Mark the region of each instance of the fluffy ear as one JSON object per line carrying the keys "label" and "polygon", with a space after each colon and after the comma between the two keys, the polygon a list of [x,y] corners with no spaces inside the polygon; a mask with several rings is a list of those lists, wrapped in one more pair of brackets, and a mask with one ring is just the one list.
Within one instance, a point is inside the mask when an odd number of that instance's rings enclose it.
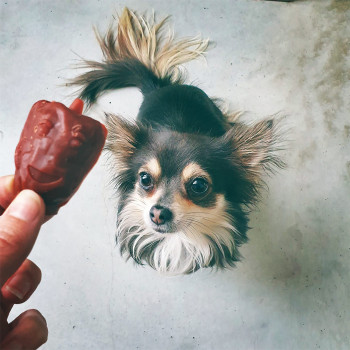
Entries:
{"label": "fluffy ear", "polygon": [[273,166],[283,167],[283,162],[273,153],[279,149],[278,142],[277,123],[273,120],[264,120],[252,125],[246,125],[241,123],[237,123],[225,134],[224,138],[229,141],[232,148],[234,158],[239,160],[239,162],[246,171],[247,178],[254,183],[259,183],[263,170],[272,170]]}
{"label": "fluffy ear", "polygon": [[119,116],[111,114],[106,114],[106,126],[108,133],[105,149],[110,152],[114,162],[116,162],[116,167],[117,173],[127,170],[129,168],[128,164],[130,159],[134,154],[138,146],[145,137],[146,131],[136,124],[130,122]]}

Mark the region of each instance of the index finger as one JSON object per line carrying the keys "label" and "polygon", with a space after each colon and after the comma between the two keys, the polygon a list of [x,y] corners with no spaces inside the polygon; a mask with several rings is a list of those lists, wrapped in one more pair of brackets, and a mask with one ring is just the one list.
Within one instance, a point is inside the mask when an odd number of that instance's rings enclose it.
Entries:
{"label": "index finger", "polygon": [[14,187],[14,176],[12,175],[7,175],[9,176],[4,176],[0,177],[0,215],[2,215],[5,210],[10,204],[15,197],[16,195]]}

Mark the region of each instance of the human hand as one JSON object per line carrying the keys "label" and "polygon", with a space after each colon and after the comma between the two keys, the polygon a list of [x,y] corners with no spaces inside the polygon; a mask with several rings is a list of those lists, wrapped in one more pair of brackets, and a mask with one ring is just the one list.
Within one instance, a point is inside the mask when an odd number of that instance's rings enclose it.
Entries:
{"label": "human hand", "polygon": [[44,221],[45,206],[42,199],[34,191],[24,190],[16,196],[13,184],[13,176],[0,177],[0,281],[1,285],[0,306],[0,349],[5,350],[31,350],[36,349],[46,342],[48,333],[46,322],[38,310],[27,310],[10,323],[6,320],[14,304],[24,303],[30,297],[37,287],[41,279],[41,271],[34,263],[27,258],[36,240],[40,228]]}

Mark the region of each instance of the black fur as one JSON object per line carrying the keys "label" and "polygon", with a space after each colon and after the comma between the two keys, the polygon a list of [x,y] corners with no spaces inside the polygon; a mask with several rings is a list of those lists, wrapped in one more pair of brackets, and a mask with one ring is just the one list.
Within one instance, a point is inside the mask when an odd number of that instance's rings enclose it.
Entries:
{"label": "black fur", "polygon": [[[118,125],[111,123],[109,131],[113,133],[107,141],[106,149],[116,154],[123,163],[122,171],[117,169],[116,182],[120,197],[118,214],[124,209],[128,202],[128,196],[134,190],[138,180],[138,170],[151,159],[156,157],[162,170],[162,183],[167,190],[157,204],[167,208],[177,190],[185,197],[187,189],[181,188],[181,173],[187,164],[194,162],[207,172],[212,180],[212,191],[208,196],[192,200],[195,205],[204,208],[211,208],[215,206],[217,194],[223,194],[228,205],[227,213],[232,219],[232,224],[236,230],[231,233],[235,243],[233,251],[224,245],[219,247],[214,239],[210,237],[213,252],[211,260],[206,266],[226,267],[233,264],[240,259],[238,248],[247,241],[248,219],[248,207],[256,201],[261,181],[260,176],[262,171],[272,165],[282,165],[279,159],[271,153],[275,142],[274,127],[272,120],[263,121],[250,128],[239,123],[229,122],[216,103],[197,87],[181,84],[181,78],[174,80],[171,74],[160,77],[140,61],[130,57],[123,58],[113,46],[113,37],[110,33],[107,39],[101,40],[105,56],[108,49],[115,60],[108,58],[103,63],[85,61],[86,66],[93,69],[76,78],[73,83],[82,87],[81,96],[88,104],[94,103],[99,96],[109,90],[131,87],[137,87],[142,93],[144,98],[135,124],[120,120]],[[129,255],[139,264],[145,262],[154,267],[154,249],[162,242],[163,238],[148,244],[139,256],[135,257],[133,251],[133,243],[138,240],[133,235],[128,242],[121,242],[121,252]],[[126,150],[115,147],[125,140]],[[191,272],[199,268],[198,262],[194,260]],[[109,123],[107,115],[107,127]]]}
{"label": "black fur", "polygon": [[166,78],[160,79],[150,70],[143,65],[140,61],[130,58],[122,61],[101,63],[90,61],[85,61],[86,66],[94,67],[95,69],[85,73],[74,79],[73,85],[83,85],[84,87],[79,96],[86,101],[89,105],[94,103],[100,95],[106,91],[111,90],[129,87],[138,87],[144,95],[159,88],[170,84],[170,78]]}

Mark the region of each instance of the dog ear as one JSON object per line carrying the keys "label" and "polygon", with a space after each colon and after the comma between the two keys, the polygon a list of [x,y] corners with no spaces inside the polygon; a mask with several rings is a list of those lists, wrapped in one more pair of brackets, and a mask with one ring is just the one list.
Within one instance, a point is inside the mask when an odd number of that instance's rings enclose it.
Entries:
{"label": "dog ear", "polygon": [[113,159],[113,163],[116,162],[116,169],[118,173],[129,169],[129,160],[134,154],[138,147],[143,141],[146,135],[146,130],[140,126],[134,123],[132,123],[119,116],[111,114],[106,114],[106,127],[108,131],[108,134],[106,142],[105,149],[110,152]]}
{"label": "dog ear", "polygon": [[274,166],[283,167],[283,162],[273,153],[278,150],[278,141],[277,124],[274,120],[270,119],[268,120],[264,120],[252,125],[246,125],[241,123],[237,123],[224,135],[224,139],[229,142],[232,150],[232,154],[235,161],[238,159],[239,163],[243,168],[245,170],[247,179],[254,183],[260,182],[261,176],[264,170],[272,170]]}

